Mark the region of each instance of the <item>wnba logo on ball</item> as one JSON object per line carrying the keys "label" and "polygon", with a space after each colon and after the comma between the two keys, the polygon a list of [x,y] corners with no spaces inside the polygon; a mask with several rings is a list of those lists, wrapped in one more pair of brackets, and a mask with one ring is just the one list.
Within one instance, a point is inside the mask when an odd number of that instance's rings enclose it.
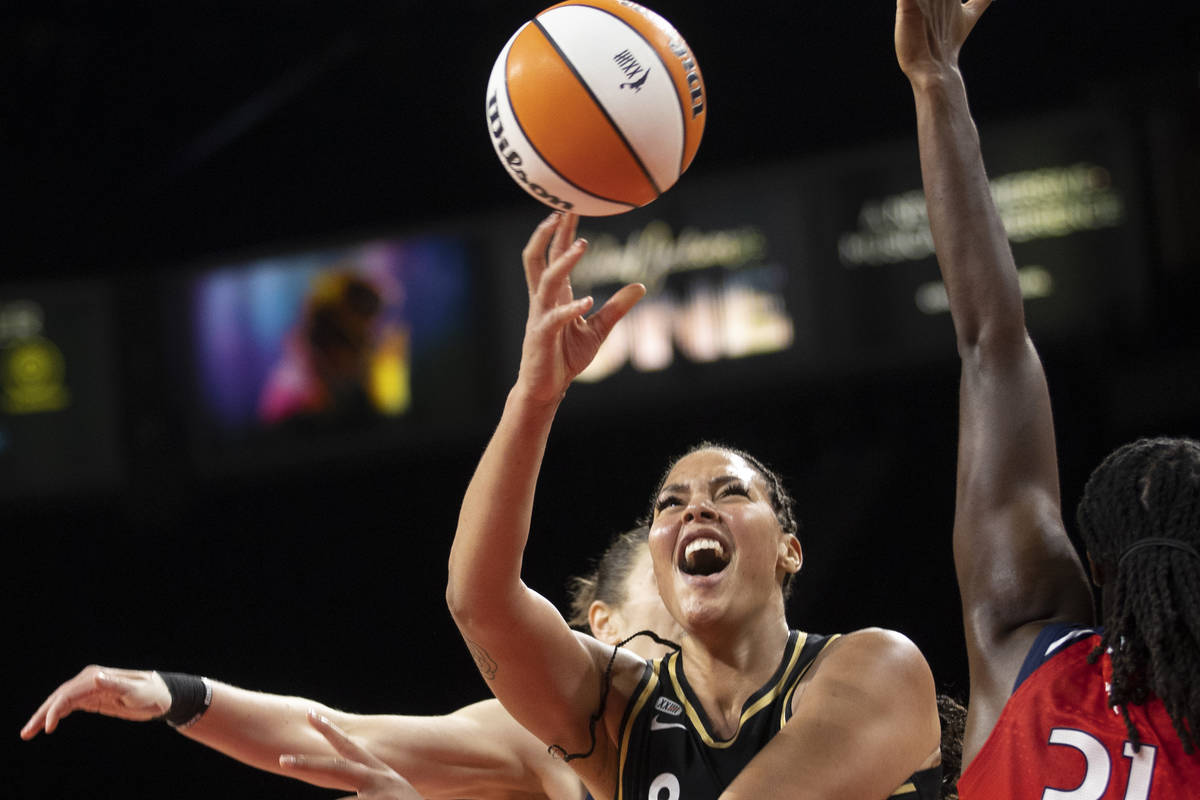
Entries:
{"label": "wnba logo on ball", "polygon": [[620,84],[620,88],[640,91],[649,76],[649,70],[642,66],[630,52],[628,48],[613,56],[613,60],[629,80]]}
{"label": "wnba logo on ball", "polygon": [[667,38],[666,46],[672,54],[676,56],[684,72],[692,104],[691,109],[693,118],[697,117],[704,110],[704,87],[695,61],[688,46],[669,22],[655,12],[628,0],[619,0],[621,5],[635,10],[647,18],[659,28]]}
{"label": "wnba logo on ball", "polygon": [[649,203],[674,184],[694,159],[705,125],[706,113],[703,83],[696,61],[683,39],[663,18],[633,3],[616,0],[569,0],[548,8],[520,27],[505,45],[494,64],[486,92],[486,116],[495,151],[513,179],[530,194],[551,207],[595,216],[621,213]]}

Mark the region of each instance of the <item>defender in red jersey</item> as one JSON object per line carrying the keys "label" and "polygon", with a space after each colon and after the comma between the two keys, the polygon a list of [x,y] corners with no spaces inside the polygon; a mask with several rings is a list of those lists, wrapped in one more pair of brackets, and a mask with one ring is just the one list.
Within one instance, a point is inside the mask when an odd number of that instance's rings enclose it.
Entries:
{"label": "defender in red jersey", "polygon": [[1138,733],[1137,747],[1129,734],[1122,709],[1111,706],[1108,689],[1112,680],[1112,663],[1107,653],[1091,659],[1102,638],[1097,630],[1054,623],[1044,627],[1031,648],[1015,689],[988,738],[958,785],[962,798],[1094,798],[1100,800],[1136,800],[1193,797],[1200,788],[1200,760],[1186,751],[1161,700],[1152,696],[1145,704],[1125,706]]}
{"label": "defender in red jersey", "polygon": [[1067,534],[1062,515],[1053,421],[1045,373],[1026,328],[1016,265],[990,191],[958,61],[959,49],[991,0],[898,0],[895,32],[896,56],[914,91],[921,165],[931,231],[948,296],[962,363],[954,551],[963,608],[971,684],[959,790],[962,798],[1092,800],[1200,797],[1200,731],[1200,472],[1200,442],[1177,438],[1144,439],[1117,449],[1091,474],[1077,516],[1093,579],[1101,588],[1103,629],[1074,631],[1094,624],[1093,600],[1085,569]]}

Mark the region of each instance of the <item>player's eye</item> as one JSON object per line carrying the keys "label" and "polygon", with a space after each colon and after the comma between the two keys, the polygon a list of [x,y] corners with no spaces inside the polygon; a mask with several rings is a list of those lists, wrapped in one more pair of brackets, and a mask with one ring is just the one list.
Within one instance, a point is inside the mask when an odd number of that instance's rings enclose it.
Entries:
{"label": "player's eye", "polygon": [[718,497],[734,495],[739,496],[748,496],[749,493],[747,487],[739,481],[731,481],[723,486],[718,493]]}
{"label": "player's eye", "polygon": [[668,494],[660,497],[656,503],[655,508],[656,512],[660,512],[673,506],[681,505],[682,503],[681,499],[677,496],[673,494]]}

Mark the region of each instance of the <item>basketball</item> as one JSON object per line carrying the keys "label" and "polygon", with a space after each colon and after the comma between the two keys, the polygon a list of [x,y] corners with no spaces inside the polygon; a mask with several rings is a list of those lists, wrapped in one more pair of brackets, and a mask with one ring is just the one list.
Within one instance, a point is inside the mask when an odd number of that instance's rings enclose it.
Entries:
{"label": "basketball", "polygon": [[550,207],[589,216],[616,215],[650,203],[673,185],[694,159],[705,126],[707,101],[700,69],[687,43],[663,17],[635,3],[618,0],[569,0],[546,9],[520,27],[502,49],[491,72],[486,95],[486,119],[494,150],[511,177],[528,193]]}

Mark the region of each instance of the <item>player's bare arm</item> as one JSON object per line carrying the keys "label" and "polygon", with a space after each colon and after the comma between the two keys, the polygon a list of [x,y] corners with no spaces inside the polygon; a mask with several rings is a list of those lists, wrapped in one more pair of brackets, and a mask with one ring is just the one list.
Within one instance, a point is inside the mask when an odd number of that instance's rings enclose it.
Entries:
{"label": "player's bare arm", "polygon": [[898,0],[895,37],[898,61],[912,84],[916,109],[921,166],[931,229],[939,264],[946,287],[962,365],[954,548],[972,679],[964,766],[983,742],[1009,695],[1027,649],[1045,622],[1056,620],[1088,622],[1092,619],[1091,595],[1082,566],[1064,530],[1059,492],[1056,447],[1048,388],[1040,360],[1027,333],[1017,270],[1004,227],[993,201],[959,66],[959,50],[991,0]]}

